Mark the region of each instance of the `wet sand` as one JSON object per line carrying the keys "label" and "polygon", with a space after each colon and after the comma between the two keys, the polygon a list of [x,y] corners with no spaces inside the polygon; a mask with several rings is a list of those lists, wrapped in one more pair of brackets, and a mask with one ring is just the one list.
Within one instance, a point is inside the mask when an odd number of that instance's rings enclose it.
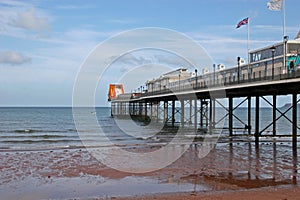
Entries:
{"label": "wet sand", "polygon": [[259,200],[295,200],[299,199],[300,195],[300,187],[290,187],[288,188],[271,188],[253,189],[245,191],[246,190],[236,191],[231,191],[213,192],[191,193],[164,194],[158,195],[139,196],[135,197],[125,198],[115,198],[121,200],[148,200],[152,199],[169,200],[184,200],[182,199],[189,200],[254,200],[252,199]]}
{"label": "wet sand", "polygon": [[3,199],[66,199],[75,198],[86,199],[90,198],[161,199],[268,199],[298,199],[300,192],[298,186],[299,175],[298,171],[299,165],[297,152],[292,151],[291,142],[261,142],[258,148],[251,142],[236,141],[232,144],[220,143],[203,159],[198,159],[199,144],[191,145],[187,152],[178,160],[164,169],[144,174],[133,174],[121,172],[107,167],[91,156],[87,149],[68,149],[24,151],[0,151],[0,194]]}

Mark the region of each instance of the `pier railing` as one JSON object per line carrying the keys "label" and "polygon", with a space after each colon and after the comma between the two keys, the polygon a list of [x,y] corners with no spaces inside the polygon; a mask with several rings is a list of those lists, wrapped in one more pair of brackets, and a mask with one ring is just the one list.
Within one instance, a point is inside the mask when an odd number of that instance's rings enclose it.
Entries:
{"label": "pier railing", "polygon": [[236,69],[235,73],[231,73],[235,75],[229,76],[225,76],[220,72],[203,76],[203,75],[183,80],[177,81],[177,83],[173,86],[156,89],[155,91],[146,91],[140,95],[141,97],[165,94],[177,92],[197,90],[198,91],[202,89],[203,90],[211,89],[217,87],[222,87],[238,85],[256,83],[263,83],[275,81],[291,79],[296,78],[300,78],[300,70],[292,70],[287,73],[282,73],[284,72],[282,67],[278,67],[280,68],[273,69],[256,71],[251,74],[242,73],[241,71],[239,75]]}

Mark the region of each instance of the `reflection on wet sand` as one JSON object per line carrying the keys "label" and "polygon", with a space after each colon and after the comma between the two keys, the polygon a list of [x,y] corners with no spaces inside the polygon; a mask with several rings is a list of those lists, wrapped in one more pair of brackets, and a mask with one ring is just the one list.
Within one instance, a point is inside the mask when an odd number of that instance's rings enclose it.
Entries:
{"label": "reflection on wet sand", "polygon": [[[62,198],[72,198],[79,197],[83,198],[95,195],[101,197],[105,196],[132,195],[156,193],[159,185],[165,188],[162,192],[177,192],[181,191],[193,192],[208,191],[235,190],[273,186],[277,186],[298,185],[299,176],[298,171],[298,159],[297,148],[292,148],[291,142],[287,141],[275,141],[273,140],[261,142],[258,146],[252,142],[245,139],[228,142],[221,141],[217,145],[207,143],[204,145],[199,141],[191,145],[186,153],[179,159],[165,168],[154,172],[141,174],[133,174],[121,172],[108,168],[90,155],[89,152],[83,149],[75,149],[48,151],[44,151],[0,152],[0,191],[1,195],[7,194],[10,197],[18,197],[25,193],[30,194],[33,198],[35,193],[41,194],[45,189],[43,198],[60,198],[60,196],[46,196],[49,194],[48,190],[55,194],[60,191],[58,185],[69,185]],[[212,145],[208,148],[213,148],[205,158],[199,158],[199,153],[204,146],[208,147],[207,145]],[[152,146],[147,145],[143,148],[134,146],[125,148],[143,151],[148,148],[152,150]],[[126,185],[126,193],[120,193],[119,188],[124,188],[124,182]],[[19,191],[19,196],[12,196],[12,191]],[[136,185],[143,189],[136,191]],[[173,148],[181,148],[179,145]],[[112,188],[107,186],[112,184]],[[85,189],[82,185],[86,185]],[[66,194],[74,194],[70,196]]]}
{"label": "reflection on wet sand", "polygon": [[[275,142],[271,141],[262,143],[258,146],[251,142],[235,142],[233,141],[228,144],[218,144],[214,150],[205,158],[203,159],[199,166],[199,169],[204,166],[210,166],[209,170],[205,170],[197,174],[181,177],[181,180],[190,182],[195,184],[208,185],[213,189],[217,190],[232,189],[245,189],[265,187],[269,186],[294,185],[298,185],[298,159],[297,148],[293,148],[290,142]],[[197,149],[201,144],[194,145],[194,151],[197,151]]]}
{"label": "reflection on wet sand", "polygon": [[298,160],[297,147],[295,146],[293,146],[293,171],[292,178],[293,176],[292,180],[294,181],[292,181],[294,185],[297,185],[297,175],[298,169],[297,171],[298,167]]}

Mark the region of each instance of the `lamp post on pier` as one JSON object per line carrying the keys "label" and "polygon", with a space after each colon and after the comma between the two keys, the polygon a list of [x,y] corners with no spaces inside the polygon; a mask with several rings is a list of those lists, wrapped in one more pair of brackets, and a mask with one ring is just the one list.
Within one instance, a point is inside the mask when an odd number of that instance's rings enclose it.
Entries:
{"label": "lamp post on pier", "polygon": [[195,70],[196,82],[196,87],[194,88],[197,88],[198,83],[197,70],[196,68]]}
{"label": "lamp post on pier", "polygon": [[284,44],[284,55],[283,59],[284,63],[284,66],[283,66],[286,73],[288,73],[287,65],[286,61],[287,62],[286,56],[287,52],[287,43],[289,39],[289,36],[284,36],[283,40],[284,42],[283,46]]}
{"label": "lamp post on pier", "polygon": [[238,84],[240,80],[240,59],[242,58],[238,57],[237,58],[237,62],[238,66],[237,72]]}
{"label": "lamp post on pier", "polygon": [[216,70],[215,67],[216,69],[216,65],[214,63],[213,65],[213,85],[215,85],[215,76],[216,72],[215,74]]}
{"label": "lamp post on pier", "polygon": [[179,92],[180,90],[180,77],[181,75],[179,73]]}
{"label": "lamp post on pier", "polygon": [[274,78],[274,60],[275,52],[276,48],[274,46],[270,48],[272,52],[272,81]]}

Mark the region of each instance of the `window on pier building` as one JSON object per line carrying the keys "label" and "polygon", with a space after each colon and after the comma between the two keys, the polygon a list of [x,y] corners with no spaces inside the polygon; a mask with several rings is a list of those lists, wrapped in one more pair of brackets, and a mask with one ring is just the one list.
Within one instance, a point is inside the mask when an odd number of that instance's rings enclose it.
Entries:
{"label": "window on pier building", "polygon": [[300,47],[300,43],[288,43],[287,48],[287,52],[288,54],[292,54],[297,55],[298,51],[299,53]]}
{"label": "window on pier building", "polygon": [[[272,49],[271,47],[266,47],[268,48],[261,49],[250,53],[250,62],[252,63],[261,61],[265,60],[272,59],[273,54]],[[283,49],[283,44],[279,44],[279,45],[274,46],[275,50],[274,53],[274,57],[281,56],[284,54]]]}

